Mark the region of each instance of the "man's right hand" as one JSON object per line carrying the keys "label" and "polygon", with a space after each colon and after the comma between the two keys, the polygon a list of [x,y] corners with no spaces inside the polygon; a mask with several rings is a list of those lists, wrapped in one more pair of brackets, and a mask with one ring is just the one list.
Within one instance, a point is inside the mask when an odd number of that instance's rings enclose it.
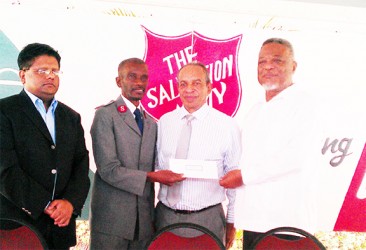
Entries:
{"label": "man's right hand", "polygon": [[159,170],[161,171],[152,172],[148,172],[147,174],[147,178],[149,182],[158,182],[160,183],[168,186],[172,186],[174,183],[182,181],[186,179],[182,174],[175,173],[169,170]]}

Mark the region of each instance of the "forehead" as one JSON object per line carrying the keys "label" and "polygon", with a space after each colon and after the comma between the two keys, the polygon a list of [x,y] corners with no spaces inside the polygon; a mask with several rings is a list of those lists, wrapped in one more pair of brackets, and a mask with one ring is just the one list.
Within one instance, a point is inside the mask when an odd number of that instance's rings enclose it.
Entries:
{"label": "forehead", "polygon": [[133,62],[128,62],[130,63],[126,63],[121,70],[123,72],[142,72],[142,74],[147,74],[148,69],[146,64],[137,63]]}
{"label": "forehead", "polygon": [[195,65],[189,65],[181,69],[181,70],[178,75],[179,80],[190,79],[196,79],[205,78],[205,73],[201,66]]}
{"label": "forehead", "polygon": [[32,64],[32,66],[42,66],[51,65],[57,67],[59,67],[57,59],[55,57],[47,55],[42,55],[35,58]]}
{"label": "forehead", "polygon": [[289,56],[290,54],[290,49],[288,48],[284,45],[276,43],[271,43],[264,45],[261,49],[259,55],[259,57],[265,57],[269,56],[274,57],[278,57]]}

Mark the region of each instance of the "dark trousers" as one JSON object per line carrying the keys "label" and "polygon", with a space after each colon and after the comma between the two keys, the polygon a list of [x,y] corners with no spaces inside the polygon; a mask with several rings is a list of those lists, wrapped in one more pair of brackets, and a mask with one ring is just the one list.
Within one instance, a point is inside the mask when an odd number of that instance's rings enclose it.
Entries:
{"label": "dark trousers", "polygon": [[[204,210],[204,211],[187,214],[183,214],[175,212],[160,202],[157,205],[155,212],[156,214],[155,221],[156,219],[156,229],[158,230],[166,226],[176,223],[192,223],[197,224],[204,227],[208,229],[212,232],[220,239],[224,242],[225,238],[225,231],[226,221],[225,214],[223,208],[221,204],[214,206]],[[176,229],[173,233],[186,237],[195,237],[201,234],[203,234],[193,229]]]}
{"label": "dark trousers", "polygon": [[76,244],[76,240],[75,236],[70,237],[70,230],[74,232],[76,231],[75,219],[73,218],[70,219],[70,223],[68,227],[59,227],[54,225],[54,221],[48,215],[44,214],[39,217],[39,219],[33,223],[38,229],[43,236],[46,242],[49,249],[65,250],[71,248],[68,246]]}
{"label": "dark trousers", "polygon": [[[252,245],[257,238],[265,234],[263,233],[243,230],[243,250],[246,250],[253,249]],[[278,235],[277,233],[276,236],[277,237],[289,240],[295,240],[300,238],[299,236],[283,234]]]}

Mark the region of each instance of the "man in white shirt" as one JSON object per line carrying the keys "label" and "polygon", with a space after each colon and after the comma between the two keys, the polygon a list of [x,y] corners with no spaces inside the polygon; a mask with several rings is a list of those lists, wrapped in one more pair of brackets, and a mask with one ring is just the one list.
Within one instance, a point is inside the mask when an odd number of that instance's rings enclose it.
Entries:
{"label": "man in white shirt", "polygon": [[259,103],[253,107],[244,121],[242,133],[242,151],[241,170],[235,170],[223,177],[220,183],[223,187],[230,188],[238,187],[235,211],[235,227],[239,228],[244,230],[244,249],[249,249],[256,237],[273,228],[284,226],[296,227],[313,233],[316,221],[314,209],[314,203],[316,199],[311,196],[316,188],[316,168],[315,159],[320,153],[320,146],[317,135],[318,127],[314,104],[309,96],[303,92],[293,83],[292,78],[297,66],[294,56],[292,45],[286,39],[272,38],[264,42],[259,53],[258,68],[258,80],[265,90],[265,101]]}
{"label": "man in white shirt", "polygon": [[[181,143],[180,136],[182,128],[187,123],[186,116],[191,115],[191,133],[187,155],[184,159],[193,160],[216,161],[221,176],[232,170],[237,169],[240,158],[240,132],[238,126],[232,118],[212,108],[207,105],[207,96],[211,93],[212,85],[206,67],[200,63],[189,63],[181,68],[178,74],[178,89],[183,106],[162,116],[158,124],[158,138],[157,142],[158,160],[157,170],[163,170],[170,169],[169,160],[178,158],[176,150]],[[161,185],[158,196],[159,202],[156,209],[156,217],[157,229],[177,222],[189,222],[201,225],[209,229],[225,242],[227,247],[231,246],[235,237],[234,218],[233,212],[235,197],[235,190],[228,190],[220,186],[218,179],[188,178],[182,178],[183,181],[178,182],[171,186]],[[175,202],[169,201],[169,193],[174,190],[178,190],[178,196]],[[227,217],[225,215],[222,204],[228,197]]]}

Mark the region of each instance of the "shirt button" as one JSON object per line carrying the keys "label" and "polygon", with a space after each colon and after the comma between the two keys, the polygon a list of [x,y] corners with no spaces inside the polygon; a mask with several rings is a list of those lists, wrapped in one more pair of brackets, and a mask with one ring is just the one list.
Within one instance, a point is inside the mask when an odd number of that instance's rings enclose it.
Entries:
{"label": "shirt button", "polygon": [[56,174],[57,172],[57,170],[56,169],[52,169],[51,172],[52,174]]}
{"label": "shirt button", "polygon": [[55,149],[57,147],[55,145],[51,145],[51,149]]}

